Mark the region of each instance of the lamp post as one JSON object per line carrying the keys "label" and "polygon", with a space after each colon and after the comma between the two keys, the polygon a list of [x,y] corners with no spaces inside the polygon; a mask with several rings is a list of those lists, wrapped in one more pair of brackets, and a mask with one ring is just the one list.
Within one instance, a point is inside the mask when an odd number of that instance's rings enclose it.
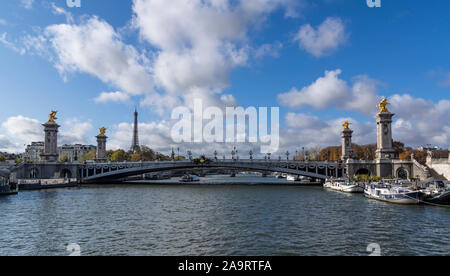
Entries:
{"label": "lamp post", "polygon": [[215,161],[219,160],[217,158],[217,156],[218,154],[216,150],[214,151]]}
{"label": "lamp post", "polygon": [[288,150],[286,153],[287,161],[289,161],[289,156],[290,154]]}
{"label": "lamp post", "polygon": [[251,149],[249,153],[250,157],[250,160],[253,160],[253,152]]}

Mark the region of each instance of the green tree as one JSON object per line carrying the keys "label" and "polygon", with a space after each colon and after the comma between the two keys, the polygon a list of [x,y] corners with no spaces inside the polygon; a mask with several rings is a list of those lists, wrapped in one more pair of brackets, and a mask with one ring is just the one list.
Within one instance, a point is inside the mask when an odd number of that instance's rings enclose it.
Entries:
{"label": "green tree", "polygon": [[157,159],[157,156],[155,152],[150,148],[146,146],[142,146],[140,150],[141,157],[142,161],[153,161]]}
{"label": "green tree", "polygon": [[24,162],[25,161],[21,158],[17,158],[15,161],[16,164],[20,164]]}
{"label": "green tree", "polygon": [[114,151],[111,156],[111,161],[114,162],[122,162],[130,160],[130,155],[128,153],[121,149]]}
{"label": "green tree", "polygon": [[7,160],[5,156],[1,155],[0,156],[0,162],[6,162],[6,160]]}
{"label": "green tree", "polygon": [[141,155],[142,154],[136,153],[131,156],[131,161],[134,162],[138,162],[142,160]]}
{"label": "green tree", "polygon": [[66,155],[64,154],[59,157],[59,161],[60,163],[64,163],[69,162],[69,157]]}

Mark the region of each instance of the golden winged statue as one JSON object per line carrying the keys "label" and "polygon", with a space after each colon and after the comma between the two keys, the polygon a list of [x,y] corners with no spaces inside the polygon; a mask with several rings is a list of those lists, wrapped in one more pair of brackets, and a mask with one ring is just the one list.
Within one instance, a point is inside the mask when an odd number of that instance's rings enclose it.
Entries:
{"label": "golden winged statue", "polygon": [[344,130],[350,130],[349,126],[350,124],[348,120],[348,118],[342,126],[344,127]]}
{"label": "golden winged statue", "polygon": [[104,127],[103,127],[99,129],[100,133],[99,136],[104,136],[106,132],[107,129]]}
{"label": "golden winged statue", "polygon": [[380,103],[378,106],[377,104],[377,108],[379,108],[379,113],[387,113],[390,111],[387,109],[387,105],[391,104],[386,100],[388,99],[384,98],[383,99]]}
{"label": "golden winged statue", "polygon": [[57,115],[58,111],[51,111],[51,113],[49,115],[49,119],[47,123],[57,123],[54,121],[58,118],[56,118],[56,113]]}

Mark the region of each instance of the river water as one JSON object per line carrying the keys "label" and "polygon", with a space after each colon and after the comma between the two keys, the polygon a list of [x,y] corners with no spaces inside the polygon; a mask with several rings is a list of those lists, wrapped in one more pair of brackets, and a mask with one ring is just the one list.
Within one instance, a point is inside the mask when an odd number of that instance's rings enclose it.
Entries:
{"label": "river water", "polygon": [[[378,244],[382,255],[450,255],[450,209],[425,206],[400,206],[366,199],[362,196],[326,191],[319,187],[231,185],[89,185],[80,188],[30,192],[23,192],[16,196],[0,198],[0,255],[68,255],[67,246],[74,243],[79,245],[81,255],[299,255],[369,255],[367,248],[369,244]],[[237,178],[234,182],[249,182],[265,181],[255,177]],[[225,176],[209,177],[208,181],[224,182]]]}

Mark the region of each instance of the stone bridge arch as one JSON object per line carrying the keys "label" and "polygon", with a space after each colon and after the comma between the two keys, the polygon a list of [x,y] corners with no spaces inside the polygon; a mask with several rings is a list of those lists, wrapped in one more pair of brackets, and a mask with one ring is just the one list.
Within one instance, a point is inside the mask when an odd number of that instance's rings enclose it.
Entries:
{"label": "stone bridge arch", "polygon": [[347,173],[344,165],[339,163],[317,162],[262,161],[238,160],[217,161],[219,160],[203,164],[199,164],[189,161],[167,162],[152,162],[130,163],[112,163],[85,165],[80,170],[82,182],[86,183],[111,181],[123,179],[127,177],[150,173],[177,170],[183,170],[217,168],[240,170],[247,170],[265,172],[269,173],[278,172],[324,180],[330,176],[337,177],[342,177]]}

